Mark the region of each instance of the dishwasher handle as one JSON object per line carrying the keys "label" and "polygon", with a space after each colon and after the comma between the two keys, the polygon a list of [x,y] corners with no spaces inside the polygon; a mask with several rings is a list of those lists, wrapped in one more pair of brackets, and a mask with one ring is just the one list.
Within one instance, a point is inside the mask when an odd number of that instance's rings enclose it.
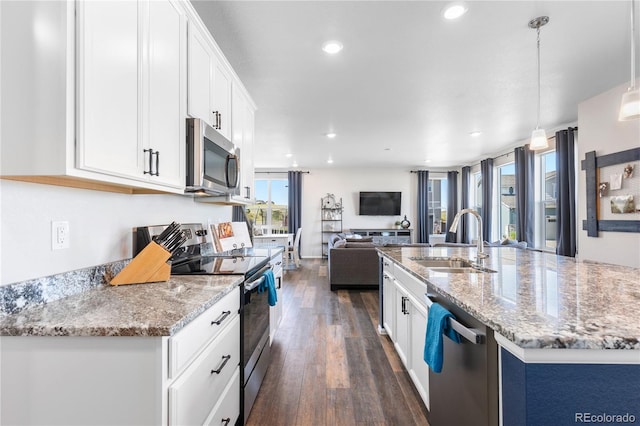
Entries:
{"label": "dishwasher handle", "polygon": [[[485,340],[486,334],[477,329],[468,328],[453,318],[448,318],[449,322],[452,329],[456,331],[458,334],[473,344],[484,344]],[[425,296],[425,302],[428,309],[435,302],[431,299],[435,296],[427,293]]]}

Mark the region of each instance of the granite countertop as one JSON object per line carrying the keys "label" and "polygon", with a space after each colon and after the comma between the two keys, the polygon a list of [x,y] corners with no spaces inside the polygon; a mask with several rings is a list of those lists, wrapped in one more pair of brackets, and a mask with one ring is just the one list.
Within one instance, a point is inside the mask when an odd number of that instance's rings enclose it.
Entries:
{"label": "granite countertop", "polygon": [[227,294],[239,286],[243,279],[243,275],[191,276],[173,276],[166,282],[115,286],[111,286],[105,283],[87,288],[74,294],[45,303],[39,303],[15,313],[11,313],[0,317],[0,335],[5,336],[171,336]]}
{"label": "granite countertop", "polygon": [[640,269],[603,263],[580,262],[572,258],[534,251],[511,248],[485,248],[489,255],[484,265],[498,273],[449,274],[430,270],[409,258],[421,256],[475,258],[476,248],[434,247],[430,248],[394,247],[377,249],[382,253],[398,263],[413,275],[432,285],[435,292],[458,306],[521,348],[620,349],[640,350]]}

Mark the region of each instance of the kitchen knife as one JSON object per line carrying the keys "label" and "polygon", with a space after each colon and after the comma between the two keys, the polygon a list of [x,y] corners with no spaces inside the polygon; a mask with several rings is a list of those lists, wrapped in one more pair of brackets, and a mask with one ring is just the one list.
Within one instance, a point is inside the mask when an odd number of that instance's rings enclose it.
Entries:
{"label": "kitchen knife", "polygon": [[174,221],[160,234],[156,237],[153,239],[160,244],[168,240],[167,239],[177,230],[175,229],[180,229],[180,224],[179,224]]}

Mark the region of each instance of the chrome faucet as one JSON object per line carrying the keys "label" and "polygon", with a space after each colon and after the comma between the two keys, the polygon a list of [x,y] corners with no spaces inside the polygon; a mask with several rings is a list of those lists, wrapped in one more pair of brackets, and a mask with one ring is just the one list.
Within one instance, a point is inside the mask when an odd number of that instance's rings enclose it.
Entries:
{"label": "chrome faucet", "polygon": [[461,210],[456,214],[450,227],[449,232],[456,233],[460,218],[463,214],[468,213],[474,216],[477,220],[477,257],[476,259],[478,264],[481,266],[483,265],[483,260],[490,256],[484,252],[483,234],[482,225],[482,219],[480,215],[475,209],[466,208]]}

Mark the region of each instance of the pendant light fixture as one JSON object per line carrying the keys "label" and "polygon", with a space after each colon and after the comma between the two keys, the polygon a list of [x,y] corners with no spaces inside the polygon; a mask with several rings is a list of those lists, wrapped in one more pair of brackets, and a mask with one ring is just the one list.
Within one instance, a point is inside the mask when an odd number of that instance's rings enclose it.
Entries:
{"label": "pendant light fixture", "polygon": [[545,130],[540,128],[539,129],[540,121],[540,85],[540,28],[549,22],[549,16],[542,16],[532,19],[528,24],[529,27],[537,30],[537,91],[537,122],[536,127],[532,134],[529,148],[532,150],[548,149],[548,142]]}
{"label": "pendant light fixture", "polygon": [[635,45],[634,41],[635,35],[635,19],[634,0],[631,0],[631,27],[630,31],[631,37],[631,75],[630,86],[625,94],[623,94],[619,115],[619,121],[626,121],[640,118],[640,89],[635,86]]}

